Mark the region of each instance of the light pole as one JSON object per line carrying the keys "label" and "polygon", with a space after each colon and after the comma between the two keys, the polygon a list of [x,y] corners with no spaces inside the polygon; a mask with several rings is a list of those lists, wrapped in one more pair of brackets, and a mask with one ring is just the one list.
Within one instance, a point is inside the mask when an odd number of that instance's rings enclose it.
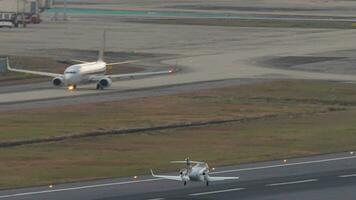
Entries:
{"label": "light pole", "polygon": [[66,21],[68,20],[67,15],[67,0],[64,0],[64,8],[63,12],[64,10],[63,16],[63,20]]}
{"label": "light pole", "polygon": [[[56,8],[55,11],[53,18],[54,21],[58,21],[58,12]],[[53,0],[52,3],[53,7],[55,4],[55,0]]]}
{"label": "light pole", "polygon": [[16,6],[17,6],[16,11],[16,15],[18,15],[19,11],[19,0],[17,0],[16,3],[17,3]]}
{"label": "light pole", "polygon": [[22,18],[22,22],[24,29],[26,27],[25,16],[25,10],[26,4],[25,0],[23,0],[23,5]]}

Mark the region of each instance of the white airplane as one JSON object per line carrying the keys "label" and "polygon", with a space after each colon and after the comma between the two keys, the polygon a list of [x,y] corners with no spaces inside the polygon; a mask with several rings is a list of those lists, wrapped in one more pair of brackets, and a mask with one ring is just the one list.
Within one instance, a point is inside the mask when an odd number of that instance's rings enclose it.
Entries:
{"label": "white airplane", "polygon": [[[187,183],[187,181],[206,182],[206,186],[208,186],[210,181],[211,182],[229,180],[236,180],[240,178],[238,177],[213,177],[209,176],[209,167],[207,163],[203,162],[195,161],[190,161],[188,157],[185,161],[171,161],[171,163],[182,163],[188,165],[186,166],[188,167],[181,170],[180,169],[179,176],[155,175],[151,168],[151,173],[153,177],[161,178],[171,180],[182,181],[184,185],[184,187]],[[190,165],[195,164],[194,167]]]}
{"label": "white airplane", "polygon": [[131,77],[144,76],[165,74],[169,74],[173,72],[173,69],[162,71],[153,72],[131,73],[124,74],[106,75],[107,67],[110,66],[131,63],[136,61],[127,61],[115,63],[107,63],[103,61],[104,54],[106,35],[104,30],[103,48],[99,52],[98,60],[95,62],[90,62],[75,60],[73,60],[81,64],[72,65],[65,69],[64,74],[59,74],[46,72],[34,71],[19,69],[12,68],[8,62],[7,66],[8,70],[16,72],[32,74],[44,76],[53,77],[52,82],[53,86],[66,86],[70,90],[75,90],[77,86],[81,84],[96,83],[96,89],[103,89],[111,86],[112,82],[112,79],[119,78]]}

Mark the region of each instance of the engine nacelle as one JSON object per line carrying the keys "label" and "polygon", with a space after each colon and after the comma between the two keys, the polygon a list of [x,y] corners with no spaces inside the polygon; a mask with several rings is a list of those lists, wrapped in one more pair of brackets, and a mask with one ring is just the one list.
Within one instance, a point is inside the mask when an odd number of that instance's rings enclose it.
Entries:
{"label": "engine nacelle", "polygon": [[63,86],[64,82],[64,79],[61,77],[57,77],[53,79],[52,82],[53,85],[59,87],[59,86]]}
{"label": "engine nacelle", "polygon": [[109,78],[104,78],[102,79],[98,82],[98,85],[103,88],[110,87],[112,83],[112,80]]}

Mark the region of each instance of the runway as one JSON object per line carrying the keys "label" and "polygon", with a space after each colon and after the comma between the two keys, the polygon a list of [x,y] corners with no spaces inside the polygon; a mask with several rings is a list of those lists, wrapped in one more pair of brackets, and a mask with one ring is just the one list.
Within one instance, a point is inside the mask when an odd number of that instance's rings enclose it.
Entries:
{"label": "runway", "polygon": [[[174,55],[178,57],[160,60],[160,67],[179,64],[181,71],[167,76],[156,76],[139,79],[115,81],[111,87],[104,91],[95,91],[95,85],[80,86],[76,92],[68,92],[63,88],[53,88],[50,82],[0,87],[0,110],[33,109],[89,103],[95,103],[150,96],[166,95],[212,88],[217,88],[273,79],[295,79],[341,81],[356,83],[356,73],[352,73],[354,61],[349,59],[354,57],[356,36],[356,29],[282,28],[241,27],[207,26],[131,23],[124,20],[121,16],[86,14],[74,14],[69,16],[69,22],[52,22],[53,13],[45,13],[42,24],[23,29],[1,30],[0,43],[7,47],[0,49],[0,53],[4,55],[52,56],[46,52],[66,52],[66,50],[96,50],[100,44],[99,39],[104,29],[108,30],[108,41],[107,50],[111,52],[132,52]],[[241,180],[213,183],[208,188],[202,183],[190,183],[185,188],[182,183],[154,178],[148,175],[150,167],[137,180],[130,177],[80,182],[0,191],[0,199],[32,200],[45,199],[112,200],[148,199],[152,200],[165,199],[281,199],[356,199],[356,156],[347,151],[343,153],[299,158],[247,164],[235,166],[217,168],[213,174],[224,176],[239,176]],[[339,10],[320,9],[319,11],[307,10],[285,17],[285,11],[280,11],[274,15],[262,13],[246,14],[234,17],[244,20],[255,20],[337,22],[348,22],[350,27],[354,27],[355,17],[353,8],[343,2],[343,8]],[[308,57],[321,56],[346,58],[339,60],[321,61],[317,63],[294,64],[291,69],[261,66],[260,60],[292,56]],[[133,1],[128,1],[127,5],[117,5],[121,10],[131,6]],[[335,2],[324,7],[330,8],[342,2]],[[156,0],[157,4],[153,8],[165,9]],[[340,51],[348,51],[350,55],[339,54]],[[175,6],[167,1],[165,6]],[[275,0],[275,6],[280,4]],[[154,169],[157,174],[160,169]],[[337,67],[338,73],[333,72]],[[305,67],[301,71],[298,67]],[[232,0],[231,5],[237,2]]]}
{"label": "runway", "polygon": [[245,199],[337,199],[350,200],[356,198],[356,157],[353,152],[346,152],[342,153],[334,154],[265,162],[248,164],[219,168],[210,175],[229,176],[238,176],[241,178],[236,181],[218,182],[211,183],[210,187],[206,187],[204,183],[189,183],[185,188],[182,183],[146,176],[138,177],[138,179],[128,178],[124,178],[86,182],[55,185],[51,188],[49,186],[0,191],[0,199],[77,199],[88,200],[145,199]]}

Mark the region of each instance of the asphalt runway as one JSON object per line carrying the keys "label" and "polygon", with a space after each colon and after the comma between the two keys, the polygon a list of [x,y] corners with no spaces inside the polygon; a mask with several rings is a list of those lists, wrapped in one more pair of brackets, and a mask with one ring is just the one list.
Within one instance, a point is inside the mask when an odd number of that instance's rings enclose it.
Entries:
{"label": "asphalt runway", "polygon": [[[356,198],[356,154],[348,152],[333,154],[291,159],[247,164],[236,166],[218,168],[210,175],[223,176],[240,176],[239,180],[235,181],[217,182],[212,183],[207,188],[204,183],[189,183],[186,187],[180,182],[159,179],[148,176],[143,176],[136,179],[129,177],[125,178],[102,180],[87,182],[72,183],[49,186],[7,190],[0,191],[0,199],[35,200],[42,199],[112,200],[121,199],[129,200],[134,199],[248,199],[338,199],[349,200]],[[154,172],[158,173],[157,168]]]}
{"label": "asphalt runway", "polygon": [[[163,60],[161,64],[174,65],[177,61],[183,70],[170,75],[149,77],[140,79],[116,81],[107,91],[96,91],[93,85],[80,86],[76,92],[69,92],[62,88],[54,88],[48,83],[41,83],[0,87],[0,110],[26,109],[99,102],[148,96],[170,94],[248,83],[252,81],[287,78],[355,82],[356,76],[346,70],[341,73],[329,73],[331,68],[339,68],[334,62],[320,62],[318,71],[294,70],[282,68],[265,67],[257,62],[264,58],[318,55],[327,52],[333,56],[337,52],[355,49],[356,38],[355,29],[334,29],[258,28],[199,26],[128,23],[120,20],[121,16],[81,15],[71,15],[68,22],[51,22],[52,14],[44,14],[44,23],[24,29],[1,30],[0,43],[7,48],[0,48],[0,53],[6,55],[46,55],[47,52],[70,49],[81,50],[96,50],[100,43],[98,41],[104,29],[108,29],[108,51],[117,52],[135,52],[178,55],[176,59]],[[218,168],[215,174],[225,176],[239,176],[241,180],[213,183],[208,188],[202,183],[190,183],[185,188],[182,183],[143,176],[135,180],[131,177],[64,184],[0,191],[0,199],[32,200],[45,199],[112,200],[119,199],[256,199],[356,199],[356,156],[346,153],[292,159],[285,162],[281,160]],[[330,21],[344,20],[352,23],[355,18],[352,2],[334,1],[324,6],[329,9],[320,9],[314,19],[325,21],[331,13],[334,17]],[[297,17],[290,17],[285,20],[305,20],[305,16],[310,16],[315,10],[299,12]],[[124,9],[130,7],[133,1],[127,1],[127,4],[116,6]],[[274,6],[279,5],[282,1],[271,0]],[[294,7],[293,3],[287,2],[282,6]],[[156,6],[147,5],[147,9],[160,5],[158,0]],[[236,5],[237,1],[231,0],[229,5]],[[333,9],[342,3],[343,9]],[[163,6],[173,6],[166,2]],[[285,14],[280,10],[279,16]],[[345,10],[349,15],[343,15]],[[159,168],[154,171],[159,174]],[[266,19],[262,16],[257,19]],[[349,66],[351,61],[344,65]],[[309,4],[303,4],[304,8]]]}

